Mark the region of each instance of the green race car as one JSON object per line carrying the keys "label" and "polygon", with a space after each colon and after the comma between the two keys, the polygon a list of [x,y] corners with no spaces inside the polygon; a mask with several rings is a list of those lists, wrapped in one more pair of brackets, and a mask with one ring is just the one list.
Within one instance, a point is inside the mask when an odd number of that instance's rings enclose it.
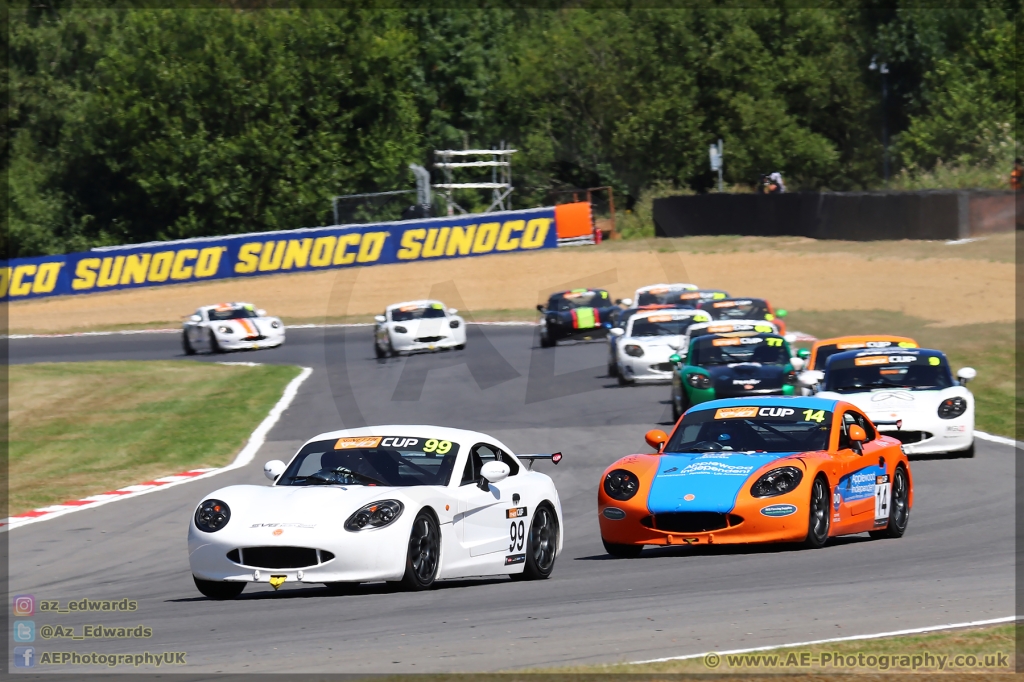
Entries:
{"label": "green race car", "polygon": [[675,354],[668,359],[675,364],[671,390],[673,419],[677,421],[690,406],[716,399],[766,395],[795,395],[797,373],[804,363],[800,358],[794,358],[788,343],[778,334],[759,333],[755,334],[716,334],[697,337],[690,342],[685,358]]}

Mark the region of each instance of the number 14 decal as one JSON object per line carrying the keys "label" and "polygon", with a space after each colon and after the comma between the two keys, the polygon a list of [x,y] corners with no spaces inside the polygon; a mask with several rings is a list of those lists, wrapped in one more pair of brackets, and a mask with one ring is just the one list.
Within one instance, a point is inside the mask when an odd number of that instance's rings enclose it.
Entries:
{"label": "number 14 decal", "polygon": [[883,521],[888,519],[890,514],[890,481],[888,475],[876,476],[874,500],[875,498],[875,517],[876,521]]}

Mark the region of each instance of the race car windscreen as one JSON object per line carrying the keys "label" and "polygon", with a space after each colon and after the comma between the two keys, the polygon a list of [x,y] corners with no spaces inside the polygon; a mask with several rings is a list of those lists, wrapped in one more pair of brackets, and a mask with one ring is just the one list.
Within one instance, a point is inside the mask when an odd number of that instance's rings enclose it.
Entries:
{"label": "race car windscreen", "polygon": [[693,322],[693,317],[681,317],[675,318],[670,315],[652,315],[647,317],[633,318],[631,328],[628,336],[635,337],[672,336],[682,335]]}
{"label": "race car windscreen", "polygon": [[725,323],[723,324],[711,324],[690,329],[689,332],[691,338],[695,338],[708,335],[733,333],[737,332],[760,333],[770,334],[775,333],[776,329],[769,324],[743,323]]}
{"label": "race car windscreen", "polygon": [[386,436],[350,437],[313,442],[305,445],[278,480],[277,486],[343,485],[394,486],[447,485],[451,475],[459,448],[458,444],[447,440],[427,437]]}
{"label": "race car windscreen", "polygon": [[590,307],[597,308],[609,306],[609,301],[608,292],[601,290],[584,290],[567,292],[553,301],[554,306],[553,309],[559,311],[568,311],[579,308],[586,308]]}
{"label": "race car windscreen", "polygon": [[252,318],[258,317],[254,309],[239,307],[240,308],[220,309],[208,309],[208,317],[210,321],[220,321],[224,320]]}
{"label": "race car windscreen", "polygon": [[738,337],[705,336],[692,340],[689,347],[688,364],[701,367],[742,363],[778,364],[783,365],[790,362],[785,341],[777,335],[759,335]]}
{"label": "race car windscreen", "polygon": [[815,369],[825,369],[829,357],[838,353],[860,349],[899,347],[914,348],[918,346],[914,344],[907,345],[907,342],[885,341],[871,341],[858,343],[830,344],[819,346],[815,354],[814,365]]}
{"label": "race car windscreen", "polygon": [[428,306],[406,306],[392,310],[392,320],[396,322],[434,318],[445,318],[445,310],[441,304],[433,304]]}
{"label": "race car windscreen", "polygon": [[715,320],[739,319],[765,319],[769,312],[765,302],[757,299],[744,299],[740,300],[733,300],[705,302],[701,307],[709,312]]}
{"label": "race car windscreen", "polygon": [[661,288],[645,291],[640,293],[635,304],[639,306],[664,304],[675,305],[686,302],[693,299],[683,298],[688,294],[696,294],[697,292],[693,290],[677,288]]}
{"label": "race car windscreen", "polygon": [[728,451],[737,452],[791,452],[827,450],[833,414],[829,411],[788,407],[746,405],[741,407],[726,407],[714,409],[694,410],[687,412],[665,447],[665,453],[706,452]]}
{"label": "race car windscreen", "polygon": [[839,392],[858,392],[889,388],[906,388],[920,390],[930,390],[947,388],[955,385],[948,364],[944,358],[934,355],[905,354],[895,351],[891,353],[872,354],[846,358],[833,357],[827,365],[825,375],[825,390]]}

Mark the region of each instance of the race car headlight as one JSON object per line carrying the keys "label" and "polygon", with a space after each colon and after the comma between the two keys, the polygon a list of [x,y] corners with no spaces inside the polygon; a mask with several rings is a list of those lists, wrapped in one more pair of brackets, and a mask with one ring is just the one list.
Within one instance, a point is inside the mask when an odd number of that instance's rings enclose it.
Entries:
{"label": "race car headlight", "polygon": [[630,356],[635,357],[641,357],[645,354],[643,348],[638,345],[634,344],[627,344],[624,348],[625,353]]}
{"label": "race car headlight", "polygon": [[227,524],[230,519],[230,510],[227,504],[222,501],[214,499],[209,499],[202,502],[196,511],[194,519],[196,527],[201,531],[210,533],[215,532],[223,528]]}
{"label": "race car headlight", "polygon": [[449,327],[452,329],[456,329],[460,326],[460,322],[457,320],[451,320],[449,323]]}
{"label": "race car headlight", "polygon": [[630,499],[635,496],[639,488],[639,480],[635,473],[622,469],[615,469],[606,475],[603,483],[603,487],[606,494],[613,499],[620,501],[625,501]]}
{"label": "race car headlight", "polygon": [[952,419],[961,416],[966,410],[968,405],[965,399],[961,397],[953,397],[945,400],[939,405],[938,412],[938,416],[943,419]]}
{"label": "race car headlight", "polygon": [[692,373],[687,375],[687,382],[693,387],[699,389],[707,389],[711,387],[711,379],[707,375]]}
{"label": "race car headlight", "polygon": [[394,333],[404,334],[408,333],[408,331],[406,327],[398,325],[393,328]]}
{"label": "race car headlight", "polygon": [[355,532],[371,528],[381,528],[393,523],[401,514],[404,508],[403,504],[397,500],[381,500],[364,506],[351,515],[345,523],[344,528],[349,531]]}
{"label": "race car headlight", "polygon": [[276,320],[271,322],[271,326],[273,329],[277,329],[281,327],[281,323],[280,322]]}
{"label": "race car headlight", "polygon": [[222,326],[218,327],[218,332],[225,334],[231,334],[233,333],[233,329],[231,327],[227,326]]}
{"label": "race car headlight", "polygon": [[752,496],[756,498],[763,498],[777,496],[790,492],[796,488],[802,479],[803,473],[799,468],[788,466],[775,469],[761,476],[753,485],[750,491]]}

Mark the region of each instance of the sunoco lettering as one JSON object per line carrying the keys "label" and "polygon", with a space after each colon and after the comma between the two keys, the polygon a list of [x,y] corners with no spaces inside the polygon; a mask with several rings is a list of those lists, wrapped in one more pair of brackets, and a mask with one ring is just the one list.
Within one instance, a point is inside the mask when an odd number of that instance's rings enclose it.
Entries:
{"label": "sunoco lettering", "polygon": [[[168,280],[181,281],[209,278],[217,275],[222,254],[226,250],[222,245],[200,249],[185,248],[174,251],[161,251],[153,254],[147,253],[100,257],[83,258],[76,264],[71,289],[78,291],[164,282]],[[62,263],[47,263],[40,266],[31,293],[48,293],[54,290]],[[28,291],[20,293],[14,288],[20,281],[11,276],[11,296],[26,295]]]}

